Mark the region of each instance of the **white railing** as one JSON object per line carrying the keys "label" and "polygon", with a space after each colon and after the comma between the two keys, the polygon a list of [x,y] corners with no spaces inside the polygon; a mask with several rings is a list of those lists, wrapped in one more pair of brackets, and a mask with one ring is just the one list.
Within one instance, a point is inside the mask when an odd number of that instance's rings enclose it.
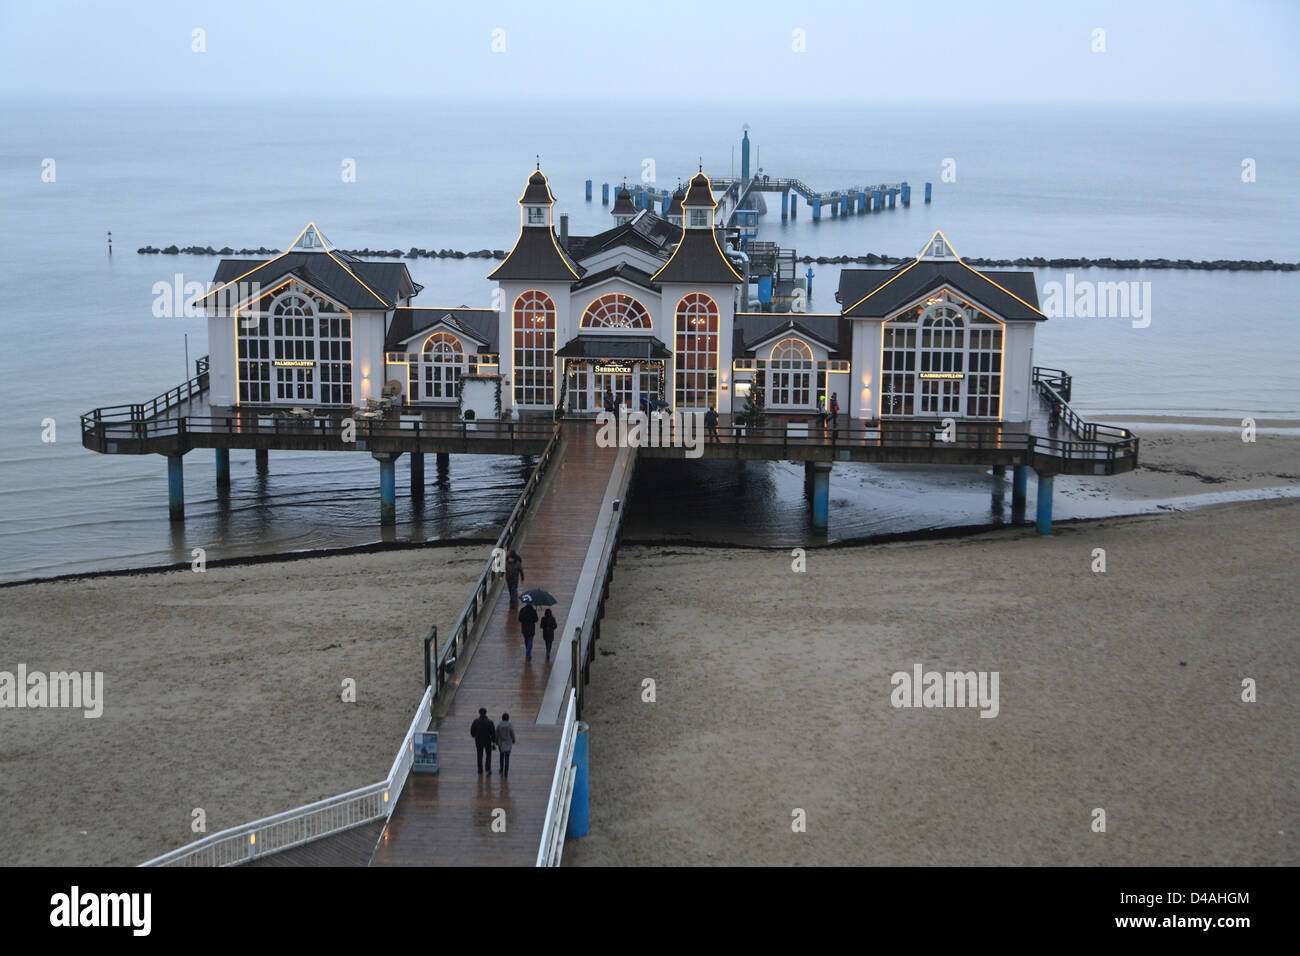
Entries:
{"label": "white railing", "polygon": [[385,780],[269,817],[216,833],[146,862],[141,866],[227,866],[240,864],[364,824],[389,817],[406,782],[413,759],[414,735],[427,727],[431,717],[433,689],[428,686],[399,751]]}
{"label": "white railing", "polygon": [[537,858],[536,867],[560,865],[576,770],[573,763],[577,732],[576,701],[576,692],[571,690],[561,742]]}

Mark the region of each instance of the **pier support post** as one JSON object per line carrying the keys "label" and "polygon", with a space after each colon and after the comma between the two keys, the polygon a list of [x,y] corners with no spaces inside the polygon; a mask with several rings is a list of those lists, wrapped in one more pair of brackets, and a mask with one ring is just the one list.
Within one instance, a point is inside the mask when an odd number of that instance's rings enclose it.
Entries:
{"label": "pier support post", "polygon": [[602,205],[609,205],[609,183],[602,183],[601,189],[602,201]]}
{"label": "pier support post", "polygon": [[790,196],[789,192],[782,192],[782,199],[781,218],[783,222],[788,219],[790,212]]}
{"label": "pier support post", "polygon": [[588,203],[592,201],[593,183],[591,179],[587,179],[585,182],[585,199]]}
{"label": "pier support post", "polygon": [[812,505],[813,509],[812,524],[815,529],[824,530],[828,527],[829,497],[829,481],[832,465],[828,462],[814,462],[812,472]]}
{"label": "pier support post", "polygon": [[216,483],[218,490],[228,490],[230,486],[230,468],[229,449],[217,448],[215,452],[215,461]]}
{"label": "pier support post", "polygon": [[813,221],[815,222],[820,221],[821,209],[821,203],[819,199],[815,199],[812,204],[813,208]]}
{"label": "pier support post", "polygon": [[1027,482],[1028,466],[1014,466],[1013,475],[1013,512],[1018,511],[1022,516],[1026,508],[1027,494]]}
{"label": "pier support post", "polygon": [[381,525],[394,525],[396,517],[395,472],[395,461],[399,454],[391,453],[371,453],[380,465],[380,486],[381,506],[380,511]]}
{"label": "pier support post", "polygon": [[449,453],[444,452],[436,453],[436,469],[440,477],[446,475],[449,470]]}
{"label": "pier support post", "polygon": [[168,489],[170,520],[174,522],[184,521],[183,454],[168,454],[167,458],[168,472]]}
{"label": "pier support post", "polygon": [[1054,481],[1054,476],[1039,472],[1037,478],[1037,532],[1044,535],[1051,534],[1052,510],[1052,500]]}
{"label": "pier support post", "polygon": [[1005,465],[994,465],[992,468],[992,476],[1001,479],[1005,477]]}
{"label": "pier support post", "polygon": [[267,474],[269,470],[269,454],[267,449],[255,449],[256,472],[261,475]]}
{"label": "pier support post", "polygon": [[411,452],[409,456],[411,497],[416,499],[423,498],[425,491],[424,485],[425,481],[424,452]]}
{"label": "pier support post", "polygon": [[924,202],[928,204],[931,202],[931,195],[932,185],[929,181],[924,184]]}
{"label": "pier support post", "polygon": [[585,836],[589,831],[589,817],[588,813],[589,797],[589,724],[579,721],[577,725],[577,729],[573,759],[576,769],[566,834],[566,838],[573,839]]}

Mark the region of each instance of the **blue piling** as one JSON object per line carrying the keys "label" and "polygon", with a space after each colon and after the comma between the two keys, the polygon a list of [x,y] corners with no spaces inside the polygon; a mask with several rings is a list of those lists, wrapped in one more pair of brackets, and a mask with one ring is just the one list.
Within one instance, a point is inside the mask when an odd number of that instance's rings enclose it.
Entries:
{"label": "blue piling", "polygon": [[929,182],[925,182],[924,187],[924,202],[928,204],[931,202],[931,196],[932,184]]}
{"label": "blue piling", "polygon": [[228,489],[231,483],[230,474],[230,468],[229,449],[221,448],[217,448],[215,451],[216,482],[218,489]]}
{"label": "blue piling", "polygon": [[424,452],[411,452],[410,457],[410,485],[412,498],[423,498],[425,491],[425,483]]}
{"label": "blue piling", "polygon": [[888,204],[890,209],[895,208],[896,202],[897,188],[892,186],[889,190]]}
{"label": "blue piling", "polygon": [[786,221],[789,217],[790,213],[790,201],[791,197],[788,192],[783,192],[782,196],[781,217],[782,221]]}
{"label": "blue piling", "polygon": [[602,205],[609,205],[609,183],[602,183],[601,189],[602,199]]}
{"label": "blue piling", "polygon": [[589,724],[578,721],[573,762],[576,769],[566,834],[567,839],[576,839],[585,836],[589,831]]}
{"label": "blue piling", "polygon": [[832,218],[838,218],[841,203],[839,197],[832,197],[830,207]]}
{"label": "blue piling", "polygon": [[819,198],[813,200],[812,204],[813,208],[813,221],[815,222],[820,221],[821,211],[821,201]]}
{"label": "blue piling", "polygon": [[381,474],[380,478],[381,492],[381,525],[395,525],[396,508],[395,501],[395,458],[390,456],[387,460],[380,460]]}
{"label": "blue piling", "polygon": [[585,181],[585,199],[588,203],[592,201],[593,187],[593,182],[590,178]]}
{"label": "blue piling", "polygon": [[879,212],[883,207],[883,198],[881,189],[878,188],[873,191],[873,212]]}
{"label": "blue piling", "polygon": [[798,194],[790,193],[790,218],[797,218],[798,200]]}
{"label": "blue piling", "polygon": [[1051,534],[1052,510],[1052,501],[1054,481],[1054,475],[1045,475],[1039,472],[1037,483],[1037,532],[1044,535]]}
{"label": "blue piling", "polygon": [[266,475],[269,471],[269,453],[267,449],[258,449],[255,451],[256,471],[259,475]]}
{"label": "blue piling", "polygon": [[168,489],[170,520],[175,521],[183,521],[184,517],[183,455],[179,454],[168,454],[167,458],[168,470]]}
{"label": "blue piling", "polygon": [[1013,466],[1013,509],[1023,513],[1026,507],[1028,466]]}
{"label": "blue piling", "polygon": [[665,193],[662,200],[661,209],[661,215],[666,217],[669,211],[671,200],[671,194]]}
{"label": "blue piling", "polygon": [[857,213],[860,215],[867,211],[867,200],[866,193],[860,190],[857,194]]}
{"label": "blue piling", "polygon": [[905,207],[910,206],[911,192],[911,187],[905,180],[901,185],[901,196],[902,202]]}
{"label": "blue piling", "polygon": [[829,496],[829,479],[832,466],[826,462],[814,462],[812,475],[813,489],[813,507],[812,524],[815,529],[824,530],[828,527]]}

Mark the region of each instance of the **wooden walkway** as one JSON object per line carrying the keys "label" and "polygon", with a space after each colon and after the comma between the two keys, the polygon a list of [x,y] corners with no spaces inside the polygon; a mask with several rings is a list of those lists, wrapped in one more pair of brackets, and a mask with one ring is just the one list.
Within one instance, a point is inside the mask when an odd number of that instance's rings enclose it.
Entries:
{"label": "wooden walkway", "polygon": [[[569,639],[557,631],[554,657],[548,663],[539,629],[530,662],[526,662],[517,616],[503,584],[446,714],[431,728],[439,731],[439,775],[411,774],[387,826],[366,847],[363,830],[372,830],[377,824],[349,831],[270,857],[253,865],[368,865],[377,866],[486,865],[533,865],[536,859],[563,729],[560,725],[536,723],[553,662],[569,667]],[[595,425],[569,421],[565,426],[565,443],[519,547],[525,576],[520,592],[536,586],[552,593],[559,603],[551,609],[563,628],[619,450],[597,448]],[[495,722],[508,711],[517,736],[508,780],[498,774],[499,754],[494,754],[493,774],[479,776],[469,727],[481,706]],[[492,829],[497,809],[505,810],[505,832]]]}

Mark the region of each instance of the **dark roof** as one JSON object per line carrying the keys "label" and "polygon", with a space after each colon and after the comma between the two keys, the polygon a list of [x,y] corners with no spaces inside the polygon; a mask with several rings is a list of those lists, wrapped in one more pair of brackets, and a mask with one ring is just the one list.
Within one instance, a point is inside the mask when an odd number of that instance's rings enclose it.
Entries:
{"label": "dark roof", "polygon": [[403,343],[418,333],[443,323],[475,340],[484,343],[480,350],[493,353],[497,352],[499,332],[499,314],[496,310],[461,308],[400,308],[396,309],[385,340],[385,351],[400,351]]}
{"label": "dark roof", "polygon": [[682,228],[646,210],[633,221],[616,226],[590,237],[570,236],[568,250],[572,258],[579,260],[588,258],[606,249],[623,246],[640,249],[666,261],[670,254],[672,245],[680,240]]}
{"label": "dark roof", "polygon": [[716,207],[717,202],[714,198],[708,176],[701,172],[692,177],[683,201],[684,206],[705,206],[712,209]]}
{"label": "dark roof", "polygon": [[530,175],[524,192],[519,200],[520,204],[544,204],[551,205],[555,204],[555,199],[549,188],[546,176],[538,169]]}
{"label": "dark roof", "polygon": [[651,274],[626,263],[621,262],[613,266],[596,272],[586,273],[581,280],[571,284],[571,290],[576,291],[593,285],[611,278],[620,278],[630,283],[655,292],[661,291],[661,287],[653,281]]}
{"label": "dark roof", "polygon": [[839,314],[787,313],[750,313],[738,312],[735,316],[735,327],[742,333],[738,351],[732,353],[738,356],[742,354],[752,357],[756,345],[784,333],[790,333],[819,343],[827,348],[833,357],[848,358],[852,351],[852,327],[850,322]]}
{"label": "dark roof", "polygon": [[491,280],[519,280],[534,281],[547,280],[572,281],[582,275],[585,270],[561,251],[552,227],[524,225],[514,247],[503,262],[487,277]]}
{"label": "dark roof", "polygon": [[616,199],[611,211],[611,214],[615,216],[635,216],[638,211],[631,201],[631,195],[625,186],[617,190]]}
{"label": "dark roof", "polygon": [[847,317],[884,317],[894,313],[908,303],[939,287],[948,286],[1006,319],[1046,320],[1046,316],[1039,310],[1034,273],[1026,271],[977,271],[956,258],[939,260],[916,260],[893,269],[846,269],[841,272],[837,296]]}
{"label": "dark roof", "polygon": [[606,359],[662,359],[670,357],[669,349],[658,339],[652,336],[635,336],[608,334],[581,334],[570,340],[555,353],[558,357]]}
{"label": "dark roof", "polygon": [[663,283],[678,283],[707,284],[711,283],[734,284],[744,281],[720,249],[714,231],[703,229],[693,230],[687,229],[669,260],[653,277],[655,281]]}
{"label": "dark roof", "polygon": [[684,189],[679,184],[672,195],[667,213],[668,216],[676,216],[680,217],[684,216],[683,203],[686,194]]}
{"label": "dark roof", "polygon": [[219,263],[214,278],[214,285],[221,286],[236,280],[248,283],[257,282],[267,290],[289,275],[293,275],[349,309],[389,309],[399,299],[415,294],[421,287],[412,280],[405,262],[365,262],[340,253],[320,252],[288,252],[269,260],[246,260],[224,259]]}

